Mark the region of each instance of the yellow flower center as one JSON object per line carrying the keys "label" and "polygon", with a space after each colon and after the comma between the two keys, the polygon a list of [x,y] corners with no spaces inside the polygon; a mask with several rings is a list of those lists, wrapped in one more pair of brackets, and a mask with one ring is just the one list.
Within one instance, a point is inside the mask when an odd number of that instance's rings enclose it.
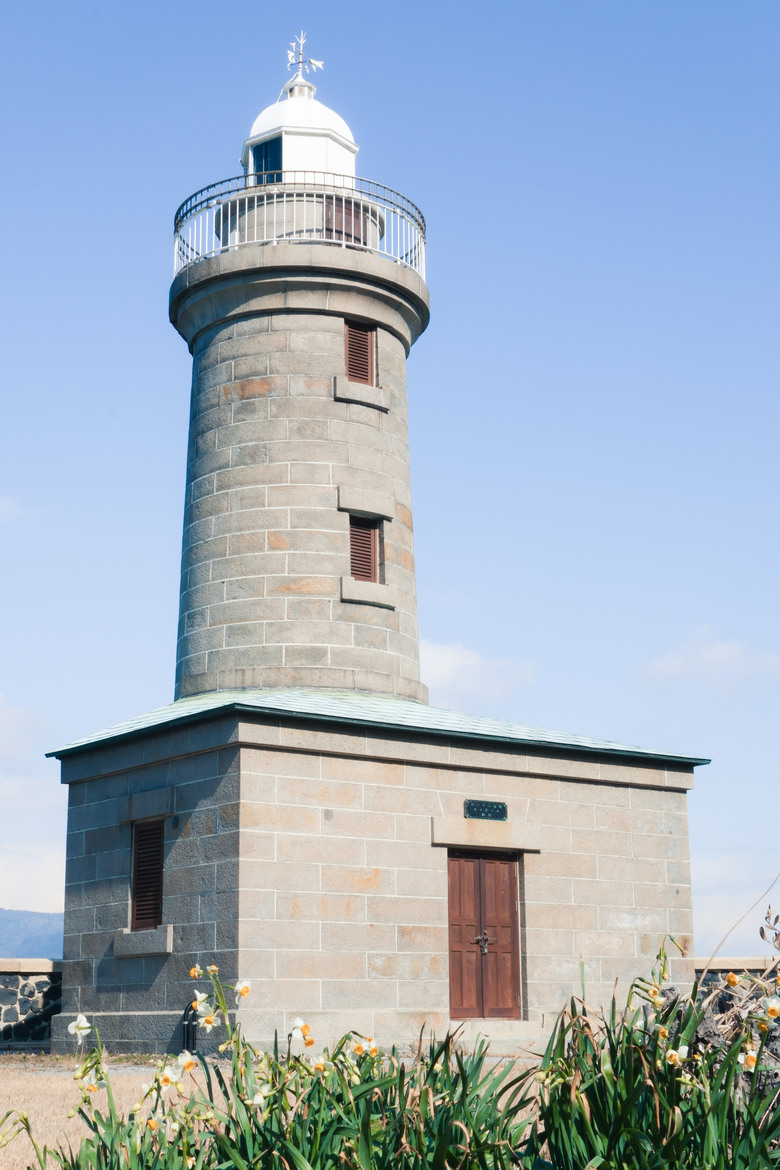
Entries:
{"label": "yellow flower center", "polygon": [[770,1019],[776,1019],[780,1014],[780,1009],[777,1005],[772,1005],[767,1008],[767,1014]]}
{"label": "yellow flower center", "polygon": [[658,1034],[660,1039],[667,1039],[669,1034],[667,1027],[660,1027],[658,1030]]}
{"label": "yellow flower center", "polygon": [[304,1037],[304,1043],[307,1048],[313,1046],[315,1042],[313,1037],[309,1035]]}
{"label": "yellow flower center", "polygon": [[726,977],[726,982],[728,986],[733,987],[737,986],[739,980],[737,975],[733,972],[729,972]]}
{"label": "yellow flower center", "polygon": [[745,1057],[745,1062],[746,1067],[751,1068],[755,1066],[757,1058],[754,1053],[748,1053]]}
{"label": "yellow flower center", "polygon": [[239,994],[243,997],[247,997],[249,993],[249,987],[245,985],[239,989]]}
{"label": "yellow flower center", "polygon": [[149,1118],[147,1122],[148,1127],[153,1131],[158,1128],[158,1122],[153,1118]]}
{"label": "yellow flower center", "polygon": [[206,1015],[204,1018],[204,1023],[207,1025],[213,1025],[215,1022],[215,1017],[212,1015]]}
{"label": "yellow flower center", "polygon": [[195,1061],[189,1058],[182,1067],[184,1071],[191,1071],[195,1065]]}

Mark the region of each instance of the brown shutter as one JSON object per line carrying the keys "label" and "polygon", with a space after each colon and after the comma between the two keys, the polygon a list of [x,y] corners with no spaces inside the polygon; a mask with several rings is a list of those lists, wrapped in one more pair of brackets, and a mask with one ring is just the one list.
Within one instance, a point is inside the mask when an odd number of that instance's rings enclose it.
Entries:
{"label": "brown shutter", "polygon": [[352,577],[359,580],[372,581],[378,581],[378,522],[371,519],[350,515],[350,570]]}
{"label": "brown shutter", "polygon": [[375,329],[361,324],[345,322],[345,335],[346,369],[348,380],[370,385],[374,385],[374,355]]}
{"label": "brown shutter", "polygon": [[162,924],[163,843],[164,820],[136,823],[134,828],[131,930],[152,929]]}

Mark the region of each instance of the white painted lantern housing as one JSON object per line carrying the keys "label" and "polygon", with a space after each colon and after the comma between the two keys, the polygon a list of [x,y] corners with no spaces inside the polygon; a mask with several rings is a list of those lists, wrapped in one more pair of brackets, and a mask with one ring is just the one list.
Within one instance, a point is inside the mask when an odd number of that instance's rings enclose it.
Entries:
{"label": "white painted lantern housing", "polygon": [[355,160],[358,150],[349,127],[340,115],[315,99],[316,87],[299,73],[284,86],[285,98],[264,109],[257,117],[244,144],[241,163],[248,176],[254,175],[259,183],[279,182],[280,178],[271,177],[281,172],[304,172],[355,177]]}

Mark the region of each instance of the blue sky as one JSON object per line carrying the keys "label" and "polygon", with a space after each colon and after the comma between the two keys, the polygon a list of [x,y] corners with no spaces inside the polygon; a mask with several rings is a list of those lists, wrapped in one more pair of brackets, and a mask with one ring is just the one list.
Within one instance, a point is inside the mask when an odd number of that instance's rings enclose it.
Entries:
{"label": "blue sky", "polygon": [[[777,70],[780,12],[775,0],[653,0],[541,0],[364,7],[358,20],[335,17],[332,5],[233,3],[98,5],[15,5],[7,16],[3,95],[5,281],[1,284],[4,428],[0,502],[3,595],[0,688],[0,905],[43,910],[60,908],[65,809],[56,765],[44,751],[163,704],[172,698],[189,381],[187,349],[166,321],[174,210],[191,191],[237,172],[240,147],[256,114],[276,98],[286,77],[286,45],[302,26],[313,55],[326,61],[317,96],[346,118],[359,144],[358,173],[396,188],[418,203],[428,219],[432,322],[409,362],[417,565],[424,662],[433,702],[541,726],[712,758],[690,799],[697,953],[709,950],[780,870],[770,827],[777,809],[776,717],[780,688],[777,510],[778,363]],[[755,954],[762,904],[726,944],[725,953]]]}

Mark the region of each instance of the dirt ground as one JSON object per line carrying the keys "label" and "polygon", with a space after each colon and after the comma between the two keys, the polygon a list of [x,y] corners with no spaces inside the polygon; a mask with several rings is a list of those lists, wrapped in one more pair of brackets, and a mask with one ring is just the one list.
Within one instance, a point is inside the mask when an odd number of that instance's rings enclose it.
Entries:
{"label": "dirt ground", "polygon": [[[68,1118],[66,1114],[79,1105],[80,1091],[72,1076],[79,1060],[76,1055],[60,1056],[18,1054],[0,1054],[0,1118],[10,1109],[25,1113],[29,1116],[35,1138],[41,1147],[46,1144],[52,1147],[70,1142],[76,1149],[86,1129],[78,1117]],[[125,1112],[141,1097],[141,1084],[151,1082],[158,1059],[144,1056],[107,1059],[114,1094],[118,1108]],[[26,1134],[22,1133],[8,1145],[0,1148],[0,1170],[24,1170],[37,1164],[34,1150]]]}

